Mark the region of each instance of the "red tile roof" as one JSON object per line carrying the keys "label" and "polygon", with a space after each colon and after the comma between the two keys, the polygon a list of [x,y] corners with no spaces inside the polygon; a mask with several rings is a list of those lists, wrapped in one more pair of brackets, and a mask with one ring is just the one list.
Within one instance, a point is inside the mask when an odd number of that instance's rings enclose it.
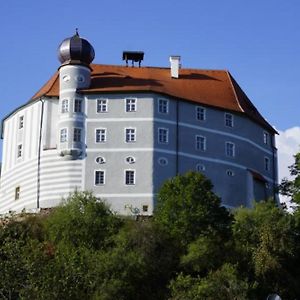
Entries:
{"label": "red tile roof", "polygon": [[[121,66],[91,64],[92,71],[91,78],[91,85],[89,89],[80,90],[83,93],[92,93],[90,94],[117,92],[155,92],[188,101],[217,108],[245,114],[250,118],[269,130],[276,133],[272,126],[263,118],[236,82],[228,71],[220,70],[180,69],[179,78],[171,78],[170,72],[170,68],[146,67],[136,68]],[[59,88],[58,71],[52,77],[32,98],[32,100],[36,99],[42,96],[51,96],[58,97],[59,93]]]}

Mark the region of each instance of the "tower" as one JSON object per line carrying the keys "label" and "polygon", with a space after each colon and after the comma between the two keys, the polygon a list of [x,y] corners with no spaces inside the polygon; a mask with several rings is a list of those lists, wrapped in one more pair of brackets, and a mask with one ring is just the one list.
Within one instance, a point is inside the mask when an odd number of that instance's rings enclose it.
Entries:
{"label": "tower", "polygon": [[84,137],[85,132],[84,128],[85,108],[84,97],[77,91],[81,89],[89,88],[91,81],[91,69],[89,65],[93,61],[95,54],[93,47],[88,41],[80,37],[76,29],[76,34],[70,38],[66,38],[60,45],[58,49],[58,57],[61,63],[59,70],[59,109],[58,124],[57,128],[58,132],[57,137],[58,135],[57,145],[58,153],[66,159],[77,159],[83,155],[85,150]]}

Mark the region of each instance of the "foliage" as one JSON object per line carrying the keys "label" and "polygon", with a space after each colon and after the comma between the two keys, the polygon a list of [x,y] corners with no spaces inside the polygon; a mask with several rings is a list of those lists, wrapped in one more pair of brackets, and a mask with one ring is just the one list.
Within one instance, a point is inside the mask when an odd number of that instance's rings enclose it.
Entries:
{"label": "foliage", "polygon": [[71,194],[63,205],[57,208],[47,217],[37,216],[13,217],[7,225],[0,227],[0,299],[62,299],[137,300],[236,299],[265,299],[268,294],[277,292],[283,299],[295,299],[300,297],[300,229],[300,213],[289,214],[277,207],[272,201],[257,203],[252,209],[240,208],[231,214],[221,206],[220,200],[212,191],[212,184],[202,175],[191,172],[181,176],[177,176],[164,184],[159,194],[157,207],[153,218],[139,221],[124,218],[114,215],[104,203],[87,192]]}
{"label": "foliage", "polygon": [[208,235],[217,233],[223,235],[229,235],[231,219],[229,213],[225,208],[221,206],[221,201],[212,191],[212,183],[204,175],[194,172],[189,172],[184,175],[177,176],[165,182],[162,187],[158,195],[157,206],[154,215],[155,221],[167,231],[173,237],[179,240],[184,245],[194,240],[200,235]]}

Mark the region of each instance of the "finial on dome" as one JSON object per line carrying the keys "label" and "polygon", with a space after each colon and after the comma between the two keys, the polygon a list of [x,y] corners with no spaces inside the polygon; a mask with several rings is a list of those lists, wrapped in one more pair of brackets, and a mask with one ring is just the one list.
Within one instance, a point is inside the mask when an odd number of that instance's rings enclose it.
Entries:
{"label": "finial on dome", "polygon": [[78,28],[75,29],[76,31],[75,35],[79,37]]}

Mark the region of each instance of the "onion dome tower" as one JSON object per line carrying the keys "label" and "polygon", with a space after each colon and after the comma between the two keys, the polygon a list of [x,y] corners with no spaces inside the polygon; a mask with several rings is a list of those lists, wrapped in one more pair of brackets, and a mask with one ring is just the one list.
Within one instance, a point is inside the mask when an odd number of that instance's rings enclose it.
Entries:
{"label": "onion dome tower", "polygon": [[92,46],[87,40],[80,37],[76,28],[76,34],[69,38],[64,39],[58,48],[58,58],[61,63],[59,70],[59,106],[58,111],[59,115],[57,148],[60,155],[67,159],[78,159],[85,155],[85,133],[84,123],[85,114],[84,109],[85,107],[84,98],[80,93],[76,92],[81,89],[85,89],[89,88],[91,80],[91,71],[90,64],[96,55]]}

